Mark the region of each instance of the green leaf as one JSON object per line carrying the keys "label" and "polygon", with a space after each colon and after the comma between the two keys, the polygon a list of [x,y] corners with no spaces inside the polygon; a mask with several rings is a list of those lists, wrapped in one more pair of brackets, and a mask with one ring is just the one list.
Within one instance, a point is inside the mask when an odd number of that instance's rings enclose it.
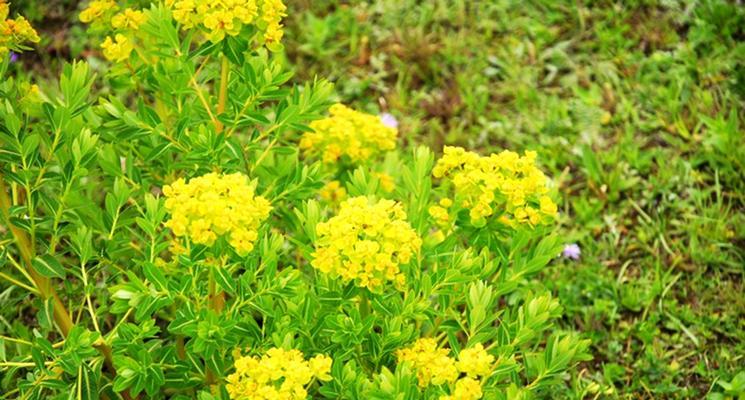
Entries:
{"label": "green leaf", "polygon": [[217,266],[215,267],[211,267],[214,273],[214,278],[218,285],[225,291],[230,294],[235,294],[236,289],[235,282],[234,278],[232,277],[228,268]]}
{"label": "green leaf", "polygon": [[51,255],[48,254],[43,256],[37,257],[31,262],[35,270],[40,274],[48,278],[58,278],[63,279],[65,276],[65,269],[57,259]]}
{"label": "green leaf", "polygon": [[97,382],[98,380],[93,371],[85,364],[84,364],[79,367],[75,395],[78,400],[91,400],[98,399],[98,386]]}

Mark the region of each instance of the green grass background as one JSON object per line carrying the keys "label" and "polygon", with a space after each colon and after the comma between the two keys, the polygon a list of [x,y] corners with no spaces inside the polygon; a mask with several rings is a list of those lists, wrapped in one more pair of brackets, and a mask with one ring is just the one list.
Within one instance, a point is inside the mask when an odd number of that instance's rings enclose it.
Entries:
{"label": "green grass background", "polygon": [[[444,144],[460,145],[484,153],[505,149],[538,151],[542,167],[554,177],[561,197],[561,231],[568,241],[580,244],[581,260],[557,260],[535,283],[556,292],[566,310],[562,329],[579,331],[592,340],[593,361],[582,364],[552,398],[691,399],[745,398],[745,197],[745,127],[745,6],[738,1],[706,0],[553,1],[549,0],[376,0],[370,1],[290,0],[285,43],[287,64],[295,70],[297,83],[319,76],[334,80],[339,100],[370,112],[390,112],[399,119],[403,145],[426,143],[439,152]],[[81,38],[84,32],[74,18],[82,5],[69,1],[54,2],[16,1],[13,7],[33,19],[46,36],[38,54],[22,56],[24,65],[35,70],[54,70],[55,59],[91,56],[95,68],[96,48]]]}

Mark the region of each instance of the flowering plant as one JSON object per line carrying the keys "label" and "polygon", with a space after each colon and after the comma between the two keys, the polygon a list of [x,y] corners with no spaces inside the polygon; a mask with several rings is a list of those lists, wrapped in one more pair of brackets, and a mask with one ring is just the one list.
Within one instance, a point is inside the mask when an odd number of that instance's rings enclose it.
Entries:
{"label": "flowering plant", "polygon": [[[556,207],[550,197],[549,179],[536,166],[536,153],[484,155],[448,147],[437,161],[429,148],[396,149],[396,127],[387,120],[331,102],[332,85],[322,80],[290,88],[290,74],[273,52],[281,51],[281,19],[287,10],[280,0],[165,1],[140,10],[106,0],[94,0],[79,16],[95,34],[106,35],[100,49],[111,63],[99,79],[83,61],[66,66],[57,86],[46,86],[37,97],[25,99],[27,83],[7,75],[8,56],[1,54],[0,161],[0,276],[6,294],[2,304],[32,318],[17,320],[0,329],[0,366],[3,392],[24,398],[67,398],[280,399],[333,398],[517,399],[545,395],[580,360],[586,359],[587,341],[552,328],[562,309],[550,294],[535,291],[529,280],[560,252],[562,243],[551,233]],[[91,90],[101,83],[109,89]]]}

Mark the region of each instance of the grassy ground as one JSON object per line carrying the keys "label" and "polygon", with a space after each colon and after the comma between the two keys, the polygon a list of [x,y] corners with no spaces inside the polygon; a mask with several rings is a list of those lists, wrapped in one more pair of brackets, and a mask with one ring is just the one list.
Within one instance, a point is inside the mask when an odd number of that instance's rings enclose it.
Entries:
{"label": "grassy ground", "polygon": [[567,377],[567,390],[555,397],[582,398],[699,398],[738,394],[737,384],[727,385],[739,371],[745,374],[745,232],[743,164],[745,160],[745,6],[723,1],[598,1],[586,6],[580,1],[393,1],[353,2],[292,0],[286,53],[301,82],[319,74],[335,80],[340,99],[370,111],[389,111],[399,119],[405,142],[425,142],[439,149],[444,144],[459,144],[485,152],[502,148],[537,150],[546,169],[552,172],[563,195],[562,228],[568,240],[579,243],[582,253],[580,261],[559,261],[543,275],[542,282],[559,295],[567,311],[566,328],[579,330],[593,340],[594,360],[582,366],[578,376]]}
{"label": "grassy ground", "polygon": [[[561,227],[568,241],[578,243],[583,251],[579,261],[559,260],[538,281],[559,295],[566,310],[565,329],[579,330],[593,341],[594,360],[583,365],[555,398],[619,398],[623,399],[722,398],[745,393],[745,179],[745,7],[736,1],[694,0],[628,0],[624,1],[504,0],[376,0],[372,1],[290,0],[286,45],[288,63],[294,66],[299,83],[317,75],[335,80],[340,100],[371,112],[387,111],[397,116],[405,143],[426,143],[439,150],[444,144],[459,144],[484,153],[504,148],[537,150],[544,168],[552,174],[563,197]],[[57,69],[50,61],[88,54],[74,15],[75,1],[44,2],[14,1],[15,8],[32,17],[45,33],[44,51],[22,57],[27,67]]]}

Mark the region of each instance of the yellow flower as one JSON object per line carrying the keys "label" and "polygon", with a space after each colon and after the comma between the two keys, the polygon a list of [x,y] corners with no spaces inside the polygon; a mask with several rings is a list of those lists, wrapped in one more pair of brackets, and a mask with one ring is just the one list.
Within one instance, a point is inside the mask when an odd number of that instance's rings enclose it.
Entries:
{"label": "yellow flower", "polygon": [[392,193],[395,188],[395,183],[393,177],[384,172],[380,172],[375,174],[379,181],[382,190],[387,193]]}
{"label": "yellow flower", "polygon": [[338,180],[334,180],[327,183],[319,192],[320,197],[324,200],[332,203],[336,203],[345,200],[347,197],[347,193],[345,189]]}
{"label": "yellow flower", "polygon": [[316,230],[318,235],[311,265],[323,273],[339,277],[345,282],[354,281],[357,286],[379,291],[385,282],[391,282],[400,290],[403,286],[406,277],[401,271],[400,266],[408,264],[414,255],[419,252],[422,241],[406,220],[406,215],[401,204],[390,200],[382,200],[372,203],[365,197],[353,197],[341,203],[338,215],[318,224]]}
{"label": "yellow flower", "polygon": [[494,356],[490,355],[484,348],[482,344],[478,343],[472,347],[461,351],[458,357],[458,361],[456,365],[459,371],[465,373],[470,377],[483,377],[488,376],[491,372],[494,360]]}
{"label": "yellow flower", "polygon": [[[227,36],[237,36],[244,26],[251,25],[258,31],[257,40],[262,44],[278,44],[282,37],[282,29],[281,20],[286,14],[286,8],[281,0],[181,0],[175,1],[171,0],[166,3],[171,8],[174,19],[181,25],[182,29],[203,28],[206,32],[206,38],[213,42],[221,41]],[[266,46],[273,50],[277,46]]]}
{"label": "yellow flower", "polygon": [[309,366],[314,376],[318,379],[322,381],[328,381],[332,379],[329,373],[331,370],[333,360],[331,358],[324,355],[317,355],[309,360]]}
{"label": "yellow flower", "polygon": [[483,157],[459,147],[446,146],[442,157],[438,161],[433,170],[433,175],[437,178],[442,178],[454,188],[455,200],[461,207],[469,209],[469,213],[472,223],[483,224],[485,220],[493,215],[507,226],[514,226],[514,221],[532,226],[552,221],[556,215],[557,207],[546,194],[548,190],[548,178],[535,166],[536,152],[528,151],[522,156],[506,150],[498,154]]}
{"label": "yellow flower", "polygon": [[147,18],[145,14],[141,11],[128,8],[122,12],[114,16],[111,21],[112,27],[119,29],[129,29],[136,30],[145,22]]}
{"label": "yellow flower", "polygon": [[380,117],[359,112],[340,104],[335,104],[330,109],[330,117],[312,122],[310,126],[314,132],[305,132],[300,141],[299,146],[307,156],[320,156],[325,164],[335,164],[340,158],[345,157],[355,165],[365,161],[382,152],[394,149],[396,144],[397,130],[383,124]]}
{"label": "yellow flower", "polygon": [[236,371],[227,377],[227,383],[226,388],[231,399],[262,400],[276,399],[291,400],[304,400],[308,396],[306,388],[314,377],[324,380],[331,380],[329,373],[331,366],[332,360],[326,356],[320,355],[306,361],[302,352],[293,349],[288,351],[280,348],[272,348],[260,357],[238,357],[234,363]]}
{"label": "yellow flower", "polygon": [[480,383],[478,380],[469,377],[465,377],[458,380],[455,385],[455,388],[451,395],[440,396],[440,400],[474,400],[481,399],[483,395]]}
{"label": "yellow flower", "polygon": [[419,386],[423,388],[429,385],[441,385],[445,383],[453,383],[458,377],[459,373],[456,367],[455,360],[449,357],[449,349],[445,348],[439,348],[435,339],[427,338],[421,338],[409,347],[397,350],[396,355],[399,363],[404,362],[408,362],[416,372],[418,380]]}
{"label": "yellow flower", "polygon": [[436,205],[432,205],[428,210],[429,215],[435,219],[435,223],[440,226],[446,226],[449,221],[449,214],[447,210],[443,207]]}
{"label": "yellow flower", "polygon": [[120,62],[128,58],[133,49],[133,45],[127,37],[121,34],[115,34],[115,41],[108,35],[101,45],[104,55],[109,61]]}
{"label": "yellow flower", "polygon": [[21,50],[20,46],[26,42],[37,43],[41,40],[37,33],[27,20],[22,15],[14,19],[7,19],[9,12],[9,8],[8,4],[0,0],[0,57],[4,57],[10,49],[17,50]]}
{"label": "yellow flower", "polygon": [[79,17],[81,22],[86,23],[97,22],[96,20],[100,19],[105,14],[110,11],[114,11],[118,8],[114,0],[95,0],[90,2],[87,8],[80,13]]}
{"label": "yellow flower", "polygon": [[218,237],[225,236],[232,247],[240,254],[247,254],[253,249],[261,223],[267,218],[272,208],[266,199],[254,194],[254,185],[250,184],[246,176],[239,173],[224,175],[211,173],[192,179],[187,184],[182,178],[164,187],[163,192],[166,197],[165,207],[171,214],[171,219],[165,223],[177,237],[186,236],[195,243],[211,246]]}
{"label": "yellow flower", "polygon": [[266,29],[264,37],[267,43],[279,43],[283,35],[282,26],[280,23],[281,19],[285,16],[286,7],[281,0],[264,0],[262,7],[262,18],[266,25]]}

